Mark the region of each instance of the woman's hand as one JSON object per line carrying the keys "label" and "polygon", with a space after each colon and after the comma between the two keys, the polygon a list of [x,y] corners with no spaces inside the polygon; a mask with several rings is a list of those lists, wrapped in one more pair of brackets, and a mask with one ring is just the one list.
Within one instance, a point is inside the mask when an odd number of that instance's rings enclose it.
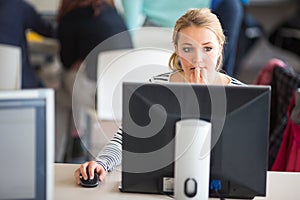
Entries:
{"label": "woman's hand", "polygon": [[188,79],[190,83],[197,83],[204,84],[208,84],[208,79],[207,70],[204,68],[198,67],[194,67],[196,68],[192,68],[191,70],[189,79]]}
{"label": "woman's hand", "polygon": [[101,165],[95,161],[91,161],[81,164],[81,165],[76,171],[75,169],[74,176],[77,184],[80,184],[80,176],[82,176],[86,181],[88,177],[89,176],[91,180],[92,179],[94,178],[94,173],[97,173],[99,176],[99,181],[102,181],[104,178],[106,174],[106,172],[102,165]]}
{"label": "woman's hand", "polygon": [[227,85],[228,83],[228,78],[224,78],[224,76],[218,72],[214,70],[209,71],[208,68],[195,67],[195,68],[190,69],[190,71],[187,78],[186,78],[190,84],[191,83],[206,84],[206,85],[210,84],[214,84]]}

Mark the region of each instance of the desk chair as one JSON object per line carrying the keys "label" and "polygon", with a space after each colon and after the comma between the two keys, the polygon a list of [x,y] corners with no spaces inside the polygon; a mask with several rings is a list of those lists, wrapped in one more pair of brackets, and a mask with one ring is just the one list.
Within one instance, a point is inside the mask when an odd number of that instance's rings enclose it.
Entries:
{"label": "desk chair", "polygon": [[98,57],[98,65],[97,98],[97,109],[98,117],[102,120],[114,120],[121,121],[122,117],[122,84],[124,81],[129,82],[131,81],[136,82],[148,82],[150,78],[155,75],[165,73],[169,71],[168,64],[169,59],[172,53],[171,51],[157,48],[145,47],[146,48],[141,48],[118,50],[108,51],[100,53]]}
{"label": "desk chair", "polygon": [[21,48],[17,46],[6,45],[4,44],[0,44],[0,90],[13,90],[20,89],[21,87],[21,76],[22,78],[21,71]]}

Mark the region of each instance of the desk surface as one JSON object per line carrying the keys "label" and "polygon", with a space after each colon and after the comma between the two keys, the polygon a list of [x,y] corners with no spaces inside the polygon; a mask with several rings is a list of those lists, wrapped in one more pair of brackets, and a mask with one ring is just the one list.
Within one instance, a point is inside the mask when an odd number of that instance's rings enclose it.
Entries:
{"label": "desk surface", "polygon": [[[168,196],[162,195],[136,194],[132,193],[123,193],[119,192],[118,187],[120,183],[121,179],[121,175],[120,171],[115,170],[107,175],[104,181],[102,181],[98,187],[92,188],[85,188],[80,186],[76,184],[73,175],[75,169],[80,165],[76,164],[55,164],[55,195],[54,193],[55,200],[75,199],[88,199],[92,200],[101,198],[101,199],[124,200],[141,200],[139,199],[148,200],[156,200],[172,199]],[[300,198],[300,192],[299,188],[300,182],[300,173],[274,172],[268,172],[267,177],[267,197],[256,197],[255,200],[295,200]]]}

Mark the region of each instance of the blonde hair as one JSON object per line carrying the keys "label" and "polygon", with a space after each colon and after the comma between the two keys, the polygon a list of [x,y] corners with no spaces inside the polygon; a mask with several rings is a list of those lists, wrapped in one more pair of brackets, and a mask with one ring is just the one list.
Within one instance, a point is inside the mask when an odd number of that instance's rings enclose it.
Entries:
{"label": "blonde hair", "polygon": [[[222,46],[224,45],[225,41],[225,36],[220,22],[216,15],[212,13],[210,9],[206,8],[196,9],[197,8],[193,8],[188,10],[185,14],[178,19],[174,27],[173,36],[173,41],[174,45],[178,46],[179,32],[183,29],[189,27],[193,25],[198,27],[202,27],[206,28],[210,30],[216,35],[219,42]],[[171,56],[169,60],[169,67],[173,70],[182,70],[182,68],[179,63],[178,55],[177,55],[175,51]],[[220,70],[223,60],[223,55],[221,54],[219,58],[216,66],[216,70]]]}

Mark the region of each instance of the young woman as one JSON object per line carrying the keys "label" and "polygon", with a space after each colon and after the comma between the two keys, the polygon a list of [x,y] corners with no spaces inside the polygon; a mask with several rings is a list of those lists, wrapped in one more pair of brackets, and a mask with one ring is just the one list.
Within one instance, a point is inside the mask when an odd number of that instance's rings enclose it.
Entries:
{"label": "young woman", "polygon": [[[172,72],[156,76],[150,80],[154,82],[181,82],[205,84],[232,85],[242,85],[243,83],[225,74],[219,72],[223,59],[222,54],[225,38],[221,25],[217,17],[207,8],[201,9],[190,9],[181,17],[177,20],[174,28],[173,39],[175,50],[169,61],[169,65],[172,70]],[[106,173],[121,163],[122,151],[122,129],[119,130],[110,142],[105,147],[96,159],[95,161],[85,162],[75,171],[74,175],[77,183],[80,184],[80,173],[86,180],[88,176],[92,179],[94,177],[94,173],[98,173],[100,181],[104,179]]]}

